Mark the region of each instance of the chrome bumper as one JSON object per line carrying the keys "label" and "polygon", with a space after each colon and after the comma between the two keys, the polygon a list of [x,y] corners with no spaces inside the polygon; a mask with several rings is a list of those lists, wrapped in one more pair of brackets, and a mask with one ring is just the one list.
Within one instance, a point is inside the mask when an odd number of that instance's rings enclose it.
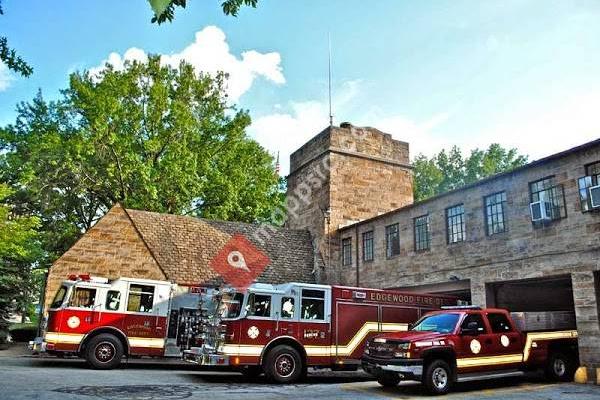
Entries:
{"label": "chrome bumper", "polygon": [[229,360],[229,356],[222,354],[217,354],[213,352],[207,352],[204,348],[200,347],[193,347],[188,350],[184,350],[183,355],[183,360],[188,362],[193,363],[204,366],[226,366],[230,365]]}
{"label": "chrome bumper", "polygon": [[423,360],[418,359],[412,360],[409,359],[405,360],[384,360],[363,356],[362,361],[362,368],[368,373],[375,376],[383,372],[391,372],[399,374],[401,379],[411,380],[413,379],[420,380],[423,374]]}

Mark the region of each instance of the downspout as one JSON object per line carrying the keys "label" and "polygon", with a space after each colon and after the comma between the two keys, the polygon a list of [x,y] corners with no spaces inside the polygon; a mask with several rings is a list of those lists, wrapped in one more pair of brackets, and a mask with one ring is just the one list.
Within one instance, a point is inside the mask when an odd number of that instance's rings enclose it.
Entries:
{"label": "downspout", "polygon": [[360,287],[360,282],[359,261],[360,263],[359,254],[359,241],[358,224],[356,224],[355,227],[356,251],[355,249],[356,259],[356,287]]}

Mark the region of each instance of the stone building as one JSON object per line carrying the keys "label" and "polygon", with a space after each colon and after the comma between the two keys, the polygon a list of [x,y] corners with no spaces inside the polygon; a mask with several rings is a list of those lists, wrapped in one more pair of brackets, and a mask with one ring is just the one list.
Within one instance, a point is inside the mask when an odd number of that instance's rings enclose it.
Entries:
{"label": "stone building", "polygon": [[[600,139],[533,162],[511,172],[498,175],[418,203],[412,203],[412,183],[407,144],[393,140],[390,136],[371,128],[357,128],[345,123],[340,128],[332,127],[322,132],[292,155],[288,194],[292,201],[289,226],[309,229],[314,236],[315,244],[326,263],[321,280],[351,285],[453,294],[478,305],[506,307],[514,311],[535,311],[574,310],[580,339],[580,358],[593,378],[593,368],[600,367],[600,211],[590,209],[588,186],[600,184]],[[530,204],[540,199],[545,207],[544,219],[533,222]],[[302,201],[303,193],[310,200]]]}
{"label": "stone building", "polygon": [[291,281],[314,282],[315,259],[309,231],[234,222],[227,222],[127,209],[117,204],[76,242],[68,251],[55,261],[49,272],[46,286],[45,305],[50,303],[61,282],[71,274],[88,274],[114,279],[122,277],[166,280],[185,286],[219,283],[220,276],[210,264],[224,247],[234,242],[247,241],[244,250],[252,249],[268,257],[268,265],[257,278],[257,282],[280,283]]}

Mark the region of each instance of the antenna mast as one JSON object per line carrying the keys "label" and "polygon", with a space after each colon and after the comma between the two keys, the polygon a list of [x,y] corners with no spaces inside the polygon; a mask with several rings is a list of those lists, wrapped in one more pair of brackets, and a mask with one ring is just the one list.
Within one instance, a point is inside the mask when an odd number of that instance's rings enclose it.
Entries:
{"label": "antenna mast", "polygon": [[332,104],[331,91],[331,79],[332,81],[331,74],[331,42],[330,33],[328,33],[328,85],[329,107],[329,123],[330,127],[333,126]]}

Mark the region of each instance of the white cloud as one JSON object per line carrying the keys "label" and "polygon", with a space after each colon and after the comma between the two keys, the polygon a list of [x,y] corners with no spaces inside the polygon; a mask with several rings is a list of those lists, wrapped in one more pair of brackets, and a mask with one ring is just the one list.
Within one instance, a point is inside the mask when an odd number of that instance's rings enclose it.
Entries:
{"label": "white cloud", "polygon": [[14,79],[15,79],[6,65],[2,62],[0,62],[0,92],[5,91],[11,84]]}
{"label": "white cloud", "polygon": [[[208,26],[195,34],[195,41],[179,52],[161,56],[161,63],[178,67],[182,59],[194,66],[197,71],[213,74],[222,71],[229,74],[229,78],[227,82],[227,90],[230,100],[235,102],[246,92],[250,89],[255,79],[261,77],[276,84],[285,84],[285,78],[282,71],[280,54],[276,52],[262,53],[252,50],[241,53],[241,58],[231,53],[224,32],[216,26]],[[122,55],[113,52],[98,66],[90,69],[91,74],[96,74],[103,69],[106,63],[112,64],[116,70],[122,69],[125,61],[135,61],[145,62],[149,56],[144,50],[132,47]]]}

